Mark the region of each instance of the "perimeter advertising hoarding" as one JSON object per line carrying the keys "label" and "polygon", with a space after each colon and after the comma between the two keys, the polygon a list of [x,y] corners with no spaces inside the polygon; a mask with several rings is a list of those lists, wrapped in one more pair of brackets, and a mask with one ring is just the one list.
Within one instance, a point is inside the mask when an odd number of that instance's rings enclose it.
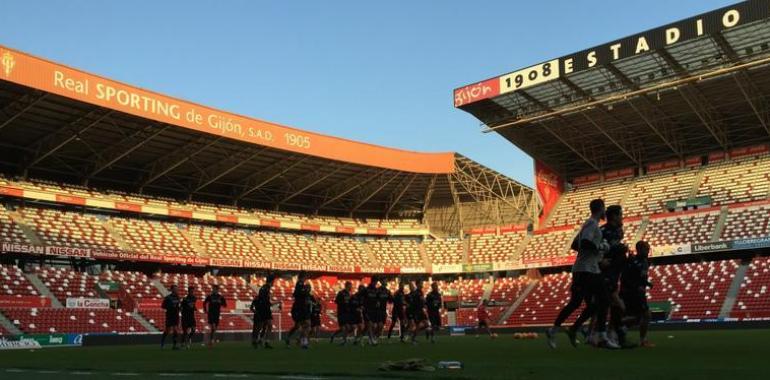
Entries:
{"label": "perimeter advertising hoarding", "polygon": [[454,106],[459,107],[556,79],[566,75],[652,51],[706,35],[720,32],[741,25],[767,18],[770,13],[770,7],[766,0],[750,0],[722,8],[627,37],[500,76],[462,87],[454,90]]}
{"label": "perimeter advertising hoarding", "polygon": [[699,253],[714,252],[736,250],[761,249],[770,247],[770,236],[765,237],[741,239],[709,243],[702,243],[692,244],[692,253]]}
{"label": "perimeter advertising hoarding", "polygon": [[454,172],[454,153],[423,153],[384,147],[300,130],[215,109],[191,102],[163,95],[52,62],[0,45],[0,79],[109,109],[156,121],[158,129],[167,124],[254,144],[297,153],[357,164],[416,173],[437,174],[448,174]]}
{"label": "perimeter advertising hoarding", "polygon": [[35,349],[51,347],[82,346],[83,336],[82,334],[37,334],[35,335],[24,335],[17,337],[0,337],[0,350],[27,349]]}
{"label": "perimeter advertising hoarding", "polygon": [[78,298],[66,298],[66,308],[75,308],[98,309],[110,309],[110,300],[101,298],[85,298],[82,297]]}

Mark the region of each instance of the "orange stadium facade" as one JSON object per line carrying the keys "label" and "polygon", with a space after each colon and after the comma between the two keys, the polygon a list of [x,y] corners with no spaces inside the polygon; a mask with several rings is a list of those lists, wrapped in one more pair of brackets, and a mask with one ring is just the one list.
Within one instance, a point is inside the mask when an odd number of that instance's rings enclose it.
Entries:
{"label": "orange stadium facade", "polygon": [[156,121],[246,142],[309,155],[358,164],[417,173],[445,174],[454,171],[454,153],[421,153],[390,148],[333,137],[296,129],[219,110],[142,89],[62,65],[5,47],[0,45],[0,56],[2,64],[2,79],[40,90]]}

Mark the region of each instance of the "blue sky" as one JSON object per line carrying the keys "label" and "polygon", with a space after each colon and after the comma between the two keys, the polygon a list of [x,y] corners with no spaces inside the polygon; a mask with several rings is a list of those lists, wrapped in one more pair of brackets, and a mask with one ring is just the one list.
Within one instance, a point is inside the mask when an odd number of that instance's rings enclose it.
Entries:
{"label": "blue sky", "polygon": [[135,85],[218,108],[303,129],[389,146],[420,151],[456,151],[527,184],[533,184],[531,159],[498,135],[480,133],[479,121],[452,106],[451,89],[736,2],[716,0],[457,1],[453,0],[323,1],[62,1],[4,0],[0,17],[0,44]]}

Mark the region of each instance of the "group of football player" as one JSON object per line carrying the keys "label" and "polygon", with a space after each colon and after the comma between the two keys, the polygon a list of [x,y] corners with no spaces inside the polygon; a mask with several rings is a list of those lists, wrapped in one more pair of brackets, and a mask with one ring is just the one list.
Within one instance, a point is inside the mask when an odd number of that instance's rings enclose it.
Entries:
{"label": "group of football player", "polygon": [[[196,331],[196,306],[198,299],[195,293],[196,289],[193,285],[188,287],[186,296],[180,298],[177,285],[172,285],[169,294],[164,297],[161,306],[165,311],[165,320],[164,329],[161,338],[161,348],[165,347],[167,337],[171,333],[173,345],[172,349],[177,350],[183,347],[189,348]],[[210,330],[207,342],[209,347],[213,346],[216,341],[216,335],[219,325],[222,309],[228,306],[224,297],[220,294],[218,285],[213,285],[211,293],[205,297],[203,304],[204,312],[207,316],[207,322]],[[181,331],[180,328],[180,315],[181,317]],[[181,340],[178,338],[181,332]]]}
{"label": "group of football player", "polygon": [[[640,345],[644,347],[654,346],[647,338],[647,329],[651,318],[646,296],[647,289],[653,287],[648,278],[650,245],[645,240],[635,243],[636,255],[630,255],[628,244],[624,244],[623,217],[621,205],[612,205],[606,208],[603,199],[594,199],[589,206],[591,215],[582,226],[571,247],[578,254],[572,269],[572,281],[569,301],[560,312],[551,328],[546,331],[549,346],[556,349],[556,334],[568,317],[584,303],[586,305],[572,326],[565,330],[570,342],[576,348],[578,343],[577,334],[583,332],[586,342],[597,347],[616,349],[636,346],[626,340],[627,330],[630,326],[638,324],[640,331]],[[584,328],[584,323],[590,320],[590,324]],[[606,220],[603,226],[599,226],[602,220]]]}
{"label": "group of football player", "polygon": [[436,282],[432,283],[430,292],[425,296],[423,292],[423,282],[420,280],[408,283],[409,292],[405,290],[407,284],[402,282],[394,294],[388,289],[386,279],[373,277],[368,285],[361,284],[354,294],[351,281],[345,282],[344,288],[337,293],[335,300],[337,310],[338,330],[334,332],[330,339],[333,344],[336,338],[341,336],[341,345],[345,345],[352,337],[354,345],[366,343],[377,346],[386,326],[388,305],[391,304],[391,323],[387,334],[388,340],[392,337],[395,327],[399,327],[400,341],[404,343],[408,341],[416,345],[419,334],[424,331],[428,340],[435,343],[435,335],[441,328],[441,310],[443,306],[443,297]]}

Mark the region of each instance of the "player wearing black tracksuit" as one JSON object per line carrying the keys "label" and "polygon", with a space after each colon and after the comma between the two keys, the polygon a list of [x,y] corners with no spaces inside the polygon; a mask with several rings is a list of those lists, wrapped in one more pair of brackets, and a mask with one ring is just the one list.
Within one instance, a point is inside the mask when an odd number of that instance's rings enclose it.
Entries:
{"label": "player wearing black tracksuit", "polygon": [[442,307],[442,296],[438,288],[438,284],[434,282],[432,285],[432,289],[426,297],[426,306],[428,313],[428,317],[430,324],[430,328],[426,331],[431,342],[435,344],[435,334],[441,327],[441,316],[440,312]]}

